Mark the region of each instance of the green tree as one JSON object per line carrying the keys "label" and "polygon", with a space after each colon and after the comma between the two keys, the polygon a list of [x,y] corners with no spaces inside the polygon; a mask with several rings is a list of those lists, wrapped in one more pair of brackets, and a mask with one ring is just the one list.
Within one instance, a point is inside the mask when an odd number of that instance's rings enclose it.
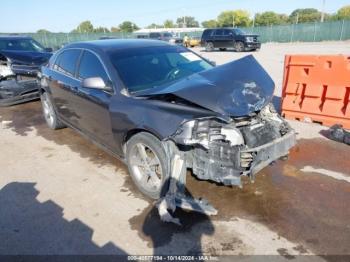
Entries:
{"label": "green tree", "polygon": [[120,30],[123,32],[132,32],[139,29],[139,27],[134,23],[130,21],[125,21],[119,25]]}
{"label": "green tree", "polygon": [[103,32],[104,33],[109,33],[110,32],[108,28],[104,27],[96,27],[98,28],[94,28],[93,32],[99,33]]}
{"label": "green tree", "polygon": [[161,25],[158,25],[154,23],[153,23],[149,25],[145,28],[150,29],[162,28],[165,26]]}
{"label": "green tree", "polygon": [[349,19],[350,19],[350,5],[346,5],[348,6],[345,6],[341,8],[337,11],[336,17],[338,20]]}
{"label": "green tree", "polygon": [[255,25],[260,26],[274,25],[278,25],[287,23],[289,17],[283,14],[279,14],[272,11],[266,11],[268,12],[258,13],[256,14],[255,19]]}
{"label": "green tree", "polygon": [[175,26],[175,25],[173,21],[168,19],[169,20],[165,20],[164,23],[164,27],[167,28],[174,28]]}
{"label": "green tree", "polygon": [[87,20],[88,21],[85,21],[81,22],[75,30],[73,30],[74,32],[85,33],[89,33],[93,32],[94,28],[91,22]]}
{"label": "green tree", "polygon": [[39,29],[39,31],[38,29],[36,33],[41,34],[46,34],[51,33],[51,32],[45,29]]}
{"label": "green tree", "polygon": [[225,11],[219,14],[218,19],[217,17],[218,24],[219,26],[224,27],[228,27],[237,26],[244,27],[249,25],[251,21],[249,17],[249,13],[247,11],[243,10],[232,10],[230,11]]}
{"label": "green tree", "polygon": [[199,27],[199,22],[195,20],[195,18],[191,16],[183,16],[185,17],[181,17],[177,18],[176,22],[179,26],[180,27]]}
{"label": "green tree", "polygon": [[289,21],[292,23],[297,23],[295,22],[302,23],[311,22],[320,21],[321,17],[321,11],[320,13],[317,9],[311,8],[307,8],[303,9],[297,9],[292,12],[289,16]]}
{"label": "green tree", "polygon": [[114,33],[116,32],[120,32],[121,31],[119,27],[111,27],[110,31]]}
{"label": "green tree", "polygon": [[205,28],[213,28],[217,27],[217,21],[213,19],[205,21],[202,22],[202,26]]}

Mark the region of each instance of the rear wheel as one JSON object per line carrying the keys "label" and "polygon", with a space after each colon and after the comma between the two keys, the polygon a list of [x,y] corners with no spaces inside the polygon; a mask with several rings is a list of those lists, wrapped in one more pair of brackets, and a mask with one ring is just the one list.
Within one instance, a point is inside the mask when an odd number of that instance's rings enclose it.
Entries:
{"label": "rear wheel", "polygon": [[47,124],[50,128],[55,130],[58,129],[64,128],[65,126],[58,118],[56,113],[53,107],[53,105],[49,96],[45,91],[44,93],[42,93],[40,97],[41,99],[43,113]]}
{"label": "rear wheel", "polygon": [[151,134],[145,132],[141,132],[131,137],[126,146],[126,158],[130,174],[135,184],[142,193],[153,199],[157,199],[161,197],[162,193],[167,186],[168,181],[167,162],[167,157],[161,141]]}
{"label": "rear wheel", "polygon": [[206,51],[210,52],[214,50],[214,46],[212,42],[207,42],[205,45],[205,47]]}
{"label": "rear wheel", "polygon": [[235,51],[239,52],[243,52],[244,50],[244,43],[242,42],[235,42],[234,47]]}

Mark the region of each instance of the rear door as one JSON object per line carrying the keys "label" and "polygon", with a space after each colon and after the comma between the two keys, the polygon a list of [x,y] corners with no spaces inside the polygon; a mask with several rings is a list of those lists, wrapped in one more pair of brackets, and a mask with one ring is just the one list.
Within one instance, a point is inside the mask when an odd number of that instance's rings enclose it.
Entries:
{"label": "rear door", "polygon": [[60,53],[57,58],[53,66],[52,74],[47,79],[51,92],[51,96],[54,101],[55,106],[58,113],[61,118],[72,125],[77,126],[79,125],[79,118],[74,109],[74,98],[77,92],[77,88],[81,82],[75,78],[75,74],[77,66],[77,63],[81,54],[81,49],[68,49]]}
{"label": "rear door", "polygon": [[233,30],[228,29],[224,29],[223,32],[223,47],[226,48],[233,47],[234,38],[233,35]]}
{"label": "rear door", "polygon": [[214,47],[219,48],[225,47],[224,30],[225,29],[216,29],[213,33],[213,41]]}
{"label": "rear door", "polygon": [[111,98],[114,92],[113,91],[109,92],[98,89],[86,88],[82,86],[83,79],[94,77],[101,77],[107,85],[113,88],[111,81],[101,59],[93,52],[88,50],[84,50],[80,60],[77,72],[77,77],[80,82],[75,99],[74,110],[79,118],[79,125],[82,130],[96,141],[111,149],[115,148],[114,139],[112,133],[112,129],[109,111],[109,106]]}

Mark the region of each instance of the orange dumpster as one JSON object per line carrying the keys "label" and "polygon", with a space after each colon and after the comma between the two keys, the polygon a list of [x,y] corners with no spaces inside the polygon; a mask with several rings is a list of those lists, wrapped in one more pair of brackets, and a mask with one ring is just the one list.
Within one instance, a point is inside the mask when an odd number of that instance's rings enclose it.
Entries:
{"label": "orange dumpster", "polygon": [[328,126],[336,124],[341,124],[345,129],[350,129],[350,56],[340,55],[286,55],[284,66],[284,73],[282,95],[282,114],[285,118],[303,121],[316,122]]}

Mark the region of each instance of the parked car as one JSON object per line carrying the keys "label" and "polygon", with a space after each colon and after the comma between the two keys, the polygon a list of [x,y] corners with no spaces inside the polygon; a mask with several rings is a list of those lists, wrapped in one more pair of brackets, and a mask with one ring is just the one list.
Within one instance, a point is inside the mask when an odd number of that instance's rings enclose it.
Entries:
{"label": "parked car", "polygon": [[182,38],[174,36],[172,33],[168,32],[152,32],[148,33],[138,33],[136,36],[136,38],[141,39],[148,39],[159,40],[167,42],[178,45],[182,45],[183,40],[182,39]]}
{"label": "parked car", "polygon": [[196,37],[192,36],[191,38],[190,36],[189,42],[189,46],[193,48],[193,47],[200,46],[201,44],[201,39],[200,37]]}
{"label": "parked car", "polygon": [[217,28],[213,29],[204,29],[201,40],[201,46],[205,47],[206,51],[212,51],[217,48],[223,51],[229,48],[233,48],[235,51],[240,52],[248,50],[257,50],[261,48],[261,44],[258,40],[258,35],[252,34],[246,34],[243,30],[236,28]]}
{"label": "parked car", "polygon": [[57,129],[69,126],[81,133],[127,164],[131,176],[137,187],[148,197],[157,199],[168,194],[170,188],[171,196],[178,195],[181,201],[176,201],[176,205],[187,206],[184,202],[183,194],[174,194],[174,187],[180,191],[184,188],[186,172],[189,168],[199,179],[230,185],[241,186],[241,177],[245,175],[253,179],[255,174],[270,163],[286,155],[295,142],[295,134],[285,120],[278,115],[271,104],[274,90],[274,84],[271,78],[251,55],[215,68],[210,62],[182,46],[176,46],[162,41],[136,40],[110,40],[76,43],[68,45],[53,55],[48,64],[42,67],[41,98],[45,119],[50,128]]}
{"label": "parked car", "polygon": [[41,66],[46,63],[51,56],[52,49],[45,48],[39,43],[30,37],[22,36],[0,36],[0,106],[8,106],[40,98],[39,97],[37,76]]}

